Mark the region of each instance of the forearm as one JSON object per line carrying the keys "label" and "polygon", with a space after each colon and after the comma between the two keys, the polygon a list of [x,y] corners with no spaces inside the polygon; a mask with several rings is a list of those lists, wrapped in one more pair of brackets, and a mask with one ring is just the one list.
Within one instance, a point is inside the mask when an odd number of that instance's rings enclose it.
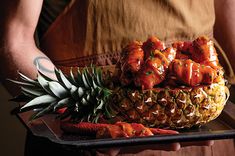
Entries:
{"label": "forearm", "polygon": [[[42,0],[33,1],[31,0],[15,0],[9,1],[5,0],[5,7],[7,8],[4,12],[4,17],[0,20],[3,30],[0,34],[1,41],[0,44],[0,59],[1,57],[0,66],[0,74],[1,82],[6,86],[8,90],[15,91],[15,89],[7,83],[6,78],[14,79],[18,78],[17,77],[17,71],[19,71],[31,78],[36,78],[37,72],[37,66],[43,72],[48,75],[53,77],[52,73],[54,66],[50,60],[36,47],[34,39],[34,33],[37,23],[39,15],[41,10]],[[1,4],[0,9],[4,9]]]}
{"label": "forearm", "polygon": [[54,66],[52,62],[39,50],[38,50],[34,44],[18,44],[17,46],[13,46],[13,47],[7,45],[3,48],[1,52],[1,56],[0,69],[1,81],[7,88],[11,93],[12,94],[16,94],[12,91],[16,91],[15,88],[17,86],[13,86],[7,81],[5,80],[8,78],[13,79],[17,79],[18,77],[17,71],[18,71],[32,78],[36,78],[37,72],[37,68],[45,74],[51,77],[55,77],[53,72]]}
{"label": "forearm", "polygon": [[235,71],[235,64],[234,60],[235,56],[235,16],[235,1],[233,0],[215,0],[215,10],[216,16],[215,27],[215,31],[214,33],[216,38],[226,53],[230,61],[234,71]]}

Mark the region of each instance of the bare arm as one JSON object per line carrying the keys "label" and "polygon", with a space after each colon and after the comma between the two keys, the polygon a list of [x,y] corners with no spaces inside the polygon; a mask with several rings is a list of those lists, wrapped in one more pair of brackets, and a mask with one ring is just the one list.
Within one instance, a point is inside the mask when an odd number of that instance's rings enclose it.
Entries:
{"label": "bare arm", "polygon": [[37,70],[36,66],[39,66],[41,71],[48,75],[52,75],[51,71],[53,71],[54,66],[48,58],[36,47],[34,39],[34,35],[35,29],[37,24],[41,9],[43,0],[8,0],[2,0],[0,3],[0,10],[2,10],[1,16],[4,16],[0,18],[1,28],[3,28],[0,33],[1,40],[0,41],[0,55],[1,59],[0,64],[0,70],[1,80],[6,87],[14,94],[13,91],[14,91],[13,86],[9,86],[9,84],[5,80],[6,78],[17,79],[17,70],[32,78],[36,77]]}
{"label": "bare arm", "polygon": [[215,0],[215,11],[216,15],[215,28],[215,37],[218,41],[222,47],[225,51],[229,59],[232,64],[233,69],[235,72],[235,64],[234,60],[235,56],[235,14],[235,1],[233,0]]}

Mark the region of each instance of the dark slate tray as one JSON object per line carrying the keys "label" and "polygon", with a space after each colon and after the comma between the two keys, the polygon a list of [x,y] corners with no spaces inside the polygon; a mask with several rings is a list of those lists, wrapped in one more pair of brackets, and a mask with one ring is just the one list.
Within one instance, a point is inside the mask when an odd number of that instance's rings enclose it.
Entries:
{"label": "dark slate tray", "polygon": [[60,128],[60,121],[56,120],[54,115],[50,115],[41,118],[31,123],[28,122],[29,117],[33,112],[29,112],[18,114],[18,116],[21,121],[34,135],[39,137],[43,137],[52,141],[53,142],[63,145],[80,148],[98,148],[124,146],[130,146],[148,144],[164,143],[183,142],[193,141],[212,140],[226,139],[235,138],[235,104],[228,101],[223,111],[219,117],[213,121],[199,128],[196,128],[181,130],[179,134],[175,135],[158,135],[146,137],[125,138],[111,139],[96,139],[91,137],[68,134],[65,134]]}

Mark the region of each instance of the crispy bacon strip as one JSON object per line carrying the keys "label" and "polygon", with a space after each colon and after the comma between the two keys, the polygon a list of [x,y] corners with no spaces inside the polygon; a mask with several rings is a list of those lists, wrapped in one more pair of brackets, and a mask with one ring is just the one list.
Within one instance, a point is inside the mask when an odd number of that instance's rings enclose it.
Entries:
{"label": "crispy bacon strip", "polygon": [[178,131],[160,129],[156,128],[148,128],[142,125],[143,124],[132,123],[118,122],[115,124],[98,124],[83,122],[76,124],[71,123],[67,122],[61,122],[61,129],[66,132],[73,133],[85,134],[90,135],[96,135],[97,138],[111,138],[128,137],[147,136],[151,136],[155,134],[178,134]]}
{"label": "crispy bacon strip", "polygon": [[99,129],[104,128],[102,127],[106,127],[110,124],[95,124],[87,122],[83,122],[76,124],[66,121],[61,121],[60,126],[63,131],[71,133],[78,133],[84,135],[88,134],[93,135],[95,135]]}

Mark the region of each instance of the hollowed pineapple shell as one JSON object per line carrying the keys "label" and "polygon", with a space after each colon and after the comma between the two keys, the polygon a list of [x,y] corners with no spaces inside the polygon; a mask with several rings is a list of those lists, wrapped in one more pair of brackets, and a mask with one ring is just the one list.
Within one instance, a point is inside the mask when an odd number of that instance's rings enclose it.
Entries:
{"label": "hollowed pineapple shell", "polygon": [[203,85],[191,88],[187,87],[183,88],[156,88],[149,90],[133,90],[125,88],[119,88],[115,90],[110,99],[109,104],[109,108],[113,111],[115,115],[112,119],[115,121],[119,120],[130,122],[134,122],[141,123],[147,126],[152,127],[177,128],[189,128],[193,126],[199,126],[204,124],[218,117],[221,113],[228,98],[229,94],[228,88],[226,87],[223,78],[220,82],[209,85]]}

